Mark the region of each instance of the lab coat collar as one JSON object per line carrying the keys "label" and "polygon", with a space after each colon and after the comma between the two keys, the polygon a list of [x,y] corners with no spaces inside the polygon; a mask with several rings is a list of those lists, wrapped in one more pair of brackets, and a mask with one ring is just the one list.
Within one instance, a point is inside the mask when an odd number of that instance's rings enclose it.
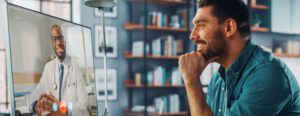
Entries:
{"label": "lab coat collar", "polygon": [[55,58],[57,66],[60,66],[62,63],[64,67],[68,66],[66,67],[70,66],[70,56],[66,55],[63,61],[64,62],[60,62],[57,56],[56,58]]}

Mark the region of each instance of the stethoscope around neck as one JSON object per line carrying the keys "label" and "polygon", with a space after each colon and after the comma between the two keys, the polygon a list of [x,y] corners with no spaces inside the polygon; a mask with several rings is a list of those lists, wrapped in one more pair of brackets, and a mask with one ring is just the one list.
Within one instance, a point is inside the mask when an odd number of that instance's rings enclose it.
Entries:
{"label": "stethoscope around neck", "polygon": [[[56,75],[52,78],[54,78],[53,87],[53,88],[56,92],[58,87],[56,80],[57,72],[56,74],[56,70],[54,67],[53,71],[54,70],[53,72],[55,72],[52,74]],[[57,66],[55,63],[55,67]]]}
{"label": "stethoscope around neck", "polygon": [[[52,78],[54,78],[54,82],[52,84],[54,85],[52,85],[54,90],[57,91],[58,87],[56,80],[57,73],[55,72],[57,71],[54,67],[53,71],[53,75],[54,74],[56,75]],[[57,67],[57,64],[55,64],[55,67]],[[70,84],[67,85],[70,86]],[[66,73],[65,71],[64,73]],[[64,66],[65,68],[65,65]],[[67,64],[67,66],[68,66],[68,65]],[[68,67],[68,69],[69,69],[69,68]],[[74,84],[74,83],[73,82],[73,84]]]}

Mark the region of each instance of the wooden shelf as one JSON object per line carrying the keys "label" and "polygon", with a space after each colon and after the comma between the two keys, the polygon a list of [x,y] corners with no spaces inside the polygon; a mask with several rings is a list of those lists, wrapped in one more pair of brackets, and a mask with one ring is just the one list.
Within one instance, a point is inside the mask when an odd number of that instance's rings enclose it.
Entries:
{"label": "wooden shelf", "polygon": [[274,56],[280,57],[293,58],[300,58],[300,55],[287,54],[277,53],[273,53]]}
{"label": "wooden shelf", "polygon": [[251,31],[254,32],[269,32],[269,29],[264,27],[251,27]]}
{"label": "wooden shelf", "polygon": [[269,8],[269,7],[265,5],[257,4],[257,0],[251,0],[250,8],[254,9],[263,10],[268,10]]}
{"label": "wooden shelf", "polygon": [[[149,85],[146,87],[151,88],[185,88],[185,86],[183,85],[172,85],[166,84],[168,85]],[[141,89],[145,86],[143,85],[139,85],[129,84],[125,84],[126,89],[127,88],[132,88]]]}
{"label": "wooden shelf", "polygon": [[[186,86],[184,85],[173,85],[168,84],[164,85],[148,85],[147,87],[150,88],[183,88]],[[145,87],[144,85],[135,85],[133,80],[130,80],[128,79],[124,81],[124,84],[126,88],[133,88],[140,89]]]}
{"label": "wooden shelf", "polygon": [[[148,0],[147,3],[154,4],[169,5],[186,5],[189,3],[185,0],[178,1],[174,0]],[[135,2],[140,3],[144,1],[142,0],[127,0],[130,2]]]}
{"label": "wooden shelf", "polygon": [[[148,116],[187,116],[188,114],[188,112],[184,112],[170,113],[162,113],[150,112],[149,111]],[[125,110],[124,112],[125,116],[144,116],[144,112],[130,112],[129,110]]]}
{"label": "wooden shelf", "polygon": [[251,9],[264,10],[268,10],[269,8],[269,7],[265,5],[261,5],[255,4],[256,5],[251,5],[250,7]]}
{"label": "wooden shelf", "polygon": [[[147,55],[146,58],[148,59],[152,59],[167,60],[178,60],[179,58],[179,56],[159,56]],[[124,53],[124,57],[128,59],[141,59],[145,57],[143,56],[132,56],[131,53],[129,53],[128,51]]]}
{"label": "wooden shelf", "polygon": [[[149,26],[147,26],[147,30],[162,31],[167,31],[182,32],[186,32],[189,30],[185,28],[177,29],[178,28],[165,27]],[[126,22],[124,25],[124,28],[127,30],[143,30],[144,28],[145,27],[141,24],[133,23]]]}

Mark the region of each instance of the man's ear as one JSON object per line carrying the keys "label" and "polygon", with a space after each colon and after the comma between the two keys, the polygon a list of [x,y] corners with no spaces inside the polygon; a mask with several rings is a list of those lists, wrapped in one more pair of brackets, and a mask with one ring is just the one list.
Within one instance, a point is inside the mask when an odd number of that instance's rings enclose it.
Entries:
{"label": "man's ear", "polygon": [[224,25],[225,29],[224,27],[225,31],[224,30],[225,33],[225,37],[228,38],[234,34],[237,30],[237,24],[235,20],[231,18],[227,19],[224,23]]}

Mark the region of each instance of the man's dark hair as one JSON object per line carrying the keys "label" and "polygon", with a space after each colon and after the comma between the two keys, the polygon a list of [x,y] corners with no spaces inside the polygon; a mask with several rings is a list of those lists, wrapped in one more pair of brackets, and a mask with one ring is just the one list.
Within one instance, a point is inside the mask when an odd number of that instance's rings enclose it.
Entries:
{"label": "man's dark hair", "polygon": [[241,36],[247,36],[251,34],[249,17],[250,17],[249,9],[245,3],[244,4],[243,0],[199,0],[198,3],[199,6],[198,7],[200,8],[208,6],[213,6],[213,15],[217,17],[219,21],[219,23],[223,23],[226,19],[231,18],[235,20],[237,24],[237,28]]}

